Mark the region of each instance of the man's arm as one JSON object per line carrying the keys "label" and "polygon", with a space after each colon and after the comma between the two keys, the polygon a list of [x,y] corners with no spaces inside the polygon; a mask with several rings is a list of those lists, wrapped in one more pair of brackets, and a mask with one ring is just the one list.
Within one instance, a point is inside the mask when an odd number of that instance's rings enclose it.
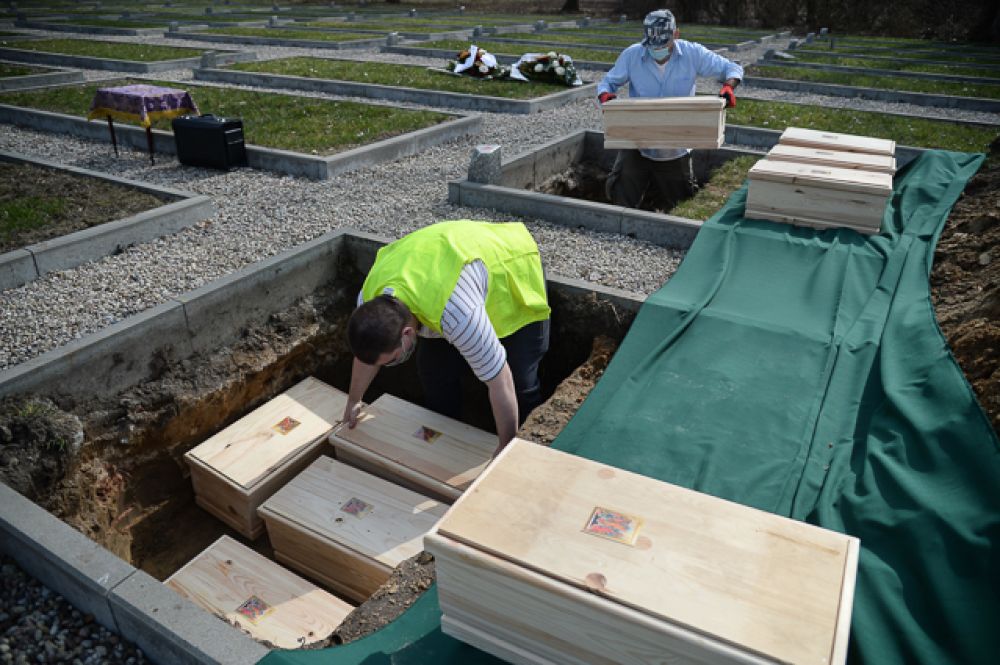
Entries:
{"label": "man's arm", "polygon": [[[715,78],[719,81],[728,83],[734,88],[742,80],[744,73],[742,66],[696,43],[690,43],[694,48],[698,58],[697,71],[698,76]],[[729,83],[732,79],[735,83]]]}
{"label": "man's arm", "polygon": [[492,379],[486,382],[488,388],[490,402],[496,425],[499,443],[494,453],[494,457],[513,439],[516,434],[518,423],[518,409],[513,378],[509,365],[505,362],[500,372]]}
{"label": "man's arm", "polygon": [[629,82],[629,64],[630,58],[629,49],[625,49],[618,57],[614,65],[604,76],[598,84],[597,88],[598,98],[604,93],[615,94],[619,87]]}
{"label": "man's arm", "polygon": [[362,362],[355,357],[353,361],[352,371],[348,398],[342,420],[347,423],[349,429],[353,429],[357,423],[357,418],[360,411],[362,398],[379,370],[378,365],[369,365]]}

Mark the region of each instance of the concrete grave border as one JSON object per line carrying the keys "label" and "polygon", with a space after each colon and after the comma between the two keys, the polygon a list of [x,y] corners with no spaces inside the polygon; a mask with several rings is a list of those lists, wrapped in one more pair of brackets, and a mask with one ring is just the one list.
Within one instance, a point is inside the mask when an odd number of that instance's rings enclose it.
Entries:
{"label": "concrete grave border", "polygon": [[1000,78],[996,78],[927,72],[882,69],[793,61],[780,60],[772,58],[766,58],[760,65],[787,68],[797,68],[840,73],[863,74],[875,76],[887,76],[940,81],[944,82],[1000,84]]}
{"label": "concrete grave border", "polygon": [[490,96],[364,83],[344,80],[322,79],[265,73],[208,68],[194,70],[194,79],[234,84],[309,91],[340,95],[378,99],[493,113],[531,114],[559,107],[578,99],[596,97],[596,82],[531,99],[512,99]]}
{"label": "concrete grave border", "polygon": [[0,78],[0,91],[9,91],[55,85],[61,85],[84,82],[85,78],[82,70],[64,69],[56,69],[52,71],[13,77]]}
{"label": "concrete grave border", "polygon": [[[389,53],[432,58],[451,59],[455,58],[456,52],[446,49],[426,48],[417,46],[383,45],[380,50],[383,53]],[[611,69],[614,63],[607,63],[574,59],[573,62],[577,68],[598,71],[607,71]],[[515,56],[493,53],[500,64],[511,65],[518,61],[520,56]]]}
{"label": "concrete grave border", "polygon": [[59,32],[109,36],[158,36],[163,32],[163,28],[133,28],[102,26],[91,26],[78,24],[30,20],[21,21],[19,20],[14,22],[15,27]]}
{"label": "concrete grave border", "polygon": [[297,30],[322,33],[353,32],[369,34],[383,41],[391,33],[395,32],[399,37],[417,41],[443,39],[464,38],[470,36],[474,29],[473,27],[447,30],[443,28],[440,32],[413,32],[402,29],[396,30],[393,25],[385,30],[374,30],[369,28],[352,30],[346,22],[344,27],[333,27],[299,26],[288,24],[273,26],[274,30]]}
{"label": "concrete grave border", "polygon": [[[483,120],[479,115],[462,116],[456,114],[457,118],[433,126],[327,156],[318,156],[251,145],[246,146],[248,167],[318,180],[325,180],[347,172],[397,158],[416,154],[425,148],[477,133]],[[0,122],[22,126],[41,131],[69,134],[81,138],[108,143],[108,131],[105,123],[70,115],[0,104]],[[147,145],[146,130],[137,126],[116,124],[116,133],[119,144],[145,150]],[[156,153],[177,155],[173,134],[162,130],[152,130]]]}
{"label": "concrete grave border", "polygon": [[[149,62],[142,62],[72,55],[4,47],[0,47],[0,58],[33,64],[63,66],[136,73],[154,73],[182,68],[190,68],[200,65],[200,56]],[[217,52],[217,62],[224,64],[256,60],[256,53],[248,51]],[[178,33],[171,33],[174,37]]]}
{"label": "concrete grave border", "polygon": [[857,98],[891,102],[902,102],[916,105],[940,108],[950,108],[995,113],[1000,112],[1000,99],[992,99],[930,94],[872,88],[782,79],[747,76],[742,83],[748,86],[796,92],[804,92],[832,96]]}
{"label": "concrete grave border", "polygon": [[[965,63],[953,61],[928,59],[920,59],[897,56],[875,55],[864,53],[860,54],[849,52],[827,51],[820,51],[803,48],[802,52],[809,55],[817,55],[831,57],[856,58],[865,60],[898,62],[902,60],[908,63],[951,66],[965,66],[1000,71],[1000,64]],[[791,43],[786,50],[790,52],[797,50]]]}
{"label": "concrete grave border", "polygon": [[132,216],[112,221],[8,252],[0,254],[0,290],[10,289],[32,281],[47,273],[71,268],[115,253],[131,245],[174,233],[212,216],[216,209],[213,201],[209,196],[144,183],[89,170],[0,150],[0,162],[32,165],[101,180],[175,200]]}
{"label": "concrete grave border", "polygon": [[[363,49],[382,45],[385,41],[384,35],[377,38],[335,42],[316,40],[293,39],[214,34],[210,33],[164,33],[164,37],[196,41],[233,44],[299,47],[338,50]],[[220,59],[220,64],[224,64]]]}

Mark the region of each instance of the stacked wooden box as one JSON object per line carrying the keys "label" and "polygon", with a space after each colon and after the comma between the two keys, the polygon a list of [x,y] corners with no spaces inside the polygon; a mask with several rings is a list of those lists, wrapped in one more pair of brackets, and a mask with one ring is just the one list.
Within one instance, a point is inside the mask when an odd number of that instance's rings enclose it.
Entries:
{"label": "stacked wooden box", "polygon": [[296,648],[326,639],[354,608],[349,604],[320,589],[230,538],[223,536],[165,581],[166,585],[208,611],[249,632],[255,639],[268,641],[281,648]]}
{"label": "stacked wooden box", "polygon": [[255,511],[263,501],[320,455],[328,434],[342,417],[347,398],[345,394],[314,378],[308,378],[247,415],[185,454],[191,473],[195,493],[198,504],[246,537],[254,539],[262,534],[264,525]]}
{"label": "stacked wooden box", "polygon": [[395,566],[422,551],[422,537],[446,513],[446,505],[328,457],[321,456],[263,504],[258,511],[265,523],[277,560],[334,590],[338,594],[361,603],[386,581]]}
{"label": "stacked wooden box", "polygon": [[488,464],[497,444],[496,436],[384,393],[365,409],[354,429],[349,429],[346,424],[335,429],[329,438],[338,459],[420,493],[450,504],[454,502]]}
{"label": "stacked wooden box", "polygon": [[845,662],[859,544],[857,539],[671,485],[516,439],[501,453],[425,539],[425,547],[435,556],[443,631],[513,663],[659,663],[666,662],[761,663],[788,662],[822,665]]}
{"label": "stacked wooden box", "polygon": [[706,148],[715,149],[723,146],[725,130],[725,99],[713,96],[615,99],[601,105],[604,122],[604,145],[606,149],[669,148]]}
{"label": "stacked wooden box", "polygon": [[758,161],[748,173],[749,183],[745,216],[819,228],[847,227],[866,234],[879,233],[886,203],[892,192],[892,176],[897,168],[894,156],[895,142],[888,140],[788,127],[764,160]]}

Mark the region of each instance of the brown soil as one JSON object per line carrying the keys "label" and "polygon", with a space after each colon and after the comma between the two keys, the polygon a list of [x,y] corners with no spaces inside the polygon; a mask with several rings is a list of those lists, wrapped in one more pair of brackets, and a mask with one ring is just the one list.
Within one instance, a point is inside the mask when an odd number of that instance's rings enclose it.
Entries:
{"label": "brown soil", "polygon": [[[151,194],[102,180],[31,165],[2,163],[0,167],[0,254],[94,226],[125,218],[162,205],[166,201]],[[19,224],[21,212],[6,208],[10,203],[19,199],[40,200],[45,202],[46,218],[41,226],[25,227]]]}

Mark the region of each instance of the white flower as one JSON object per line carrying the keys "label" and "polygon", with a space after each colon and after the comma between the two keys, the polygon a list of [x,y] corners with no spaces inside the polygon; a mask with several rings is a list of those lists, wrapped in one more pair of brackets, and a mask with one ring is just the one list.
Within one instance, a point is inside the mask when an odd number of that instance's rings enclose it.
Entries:
{"label": "white flower", "polygon": [[485,65],[480,64],[478,68],[479,72],[485,74],[489,72],[489,68]]}
{"label": "white flower", "polygon": [[569,64],[573,62],[572,58],[568,55],[564,55],[566,56],[563,56],[563,61],[565,64]]}
{"label": "white flower", "polygon": [[555,71],[556,75],[561,76],[565,75],[565,68],[560,66],[556,66]]}
{"label": "white flower", "polygon": [[534,70],[536,72],[541,72],[544,70],[544,66],[540,63],[539,63],[535,65]]}
{"label": "white flower", "polygon": [[557,56],[556,52],[552,51],[551,51],[546,55],[551,59],[555,59]]}

